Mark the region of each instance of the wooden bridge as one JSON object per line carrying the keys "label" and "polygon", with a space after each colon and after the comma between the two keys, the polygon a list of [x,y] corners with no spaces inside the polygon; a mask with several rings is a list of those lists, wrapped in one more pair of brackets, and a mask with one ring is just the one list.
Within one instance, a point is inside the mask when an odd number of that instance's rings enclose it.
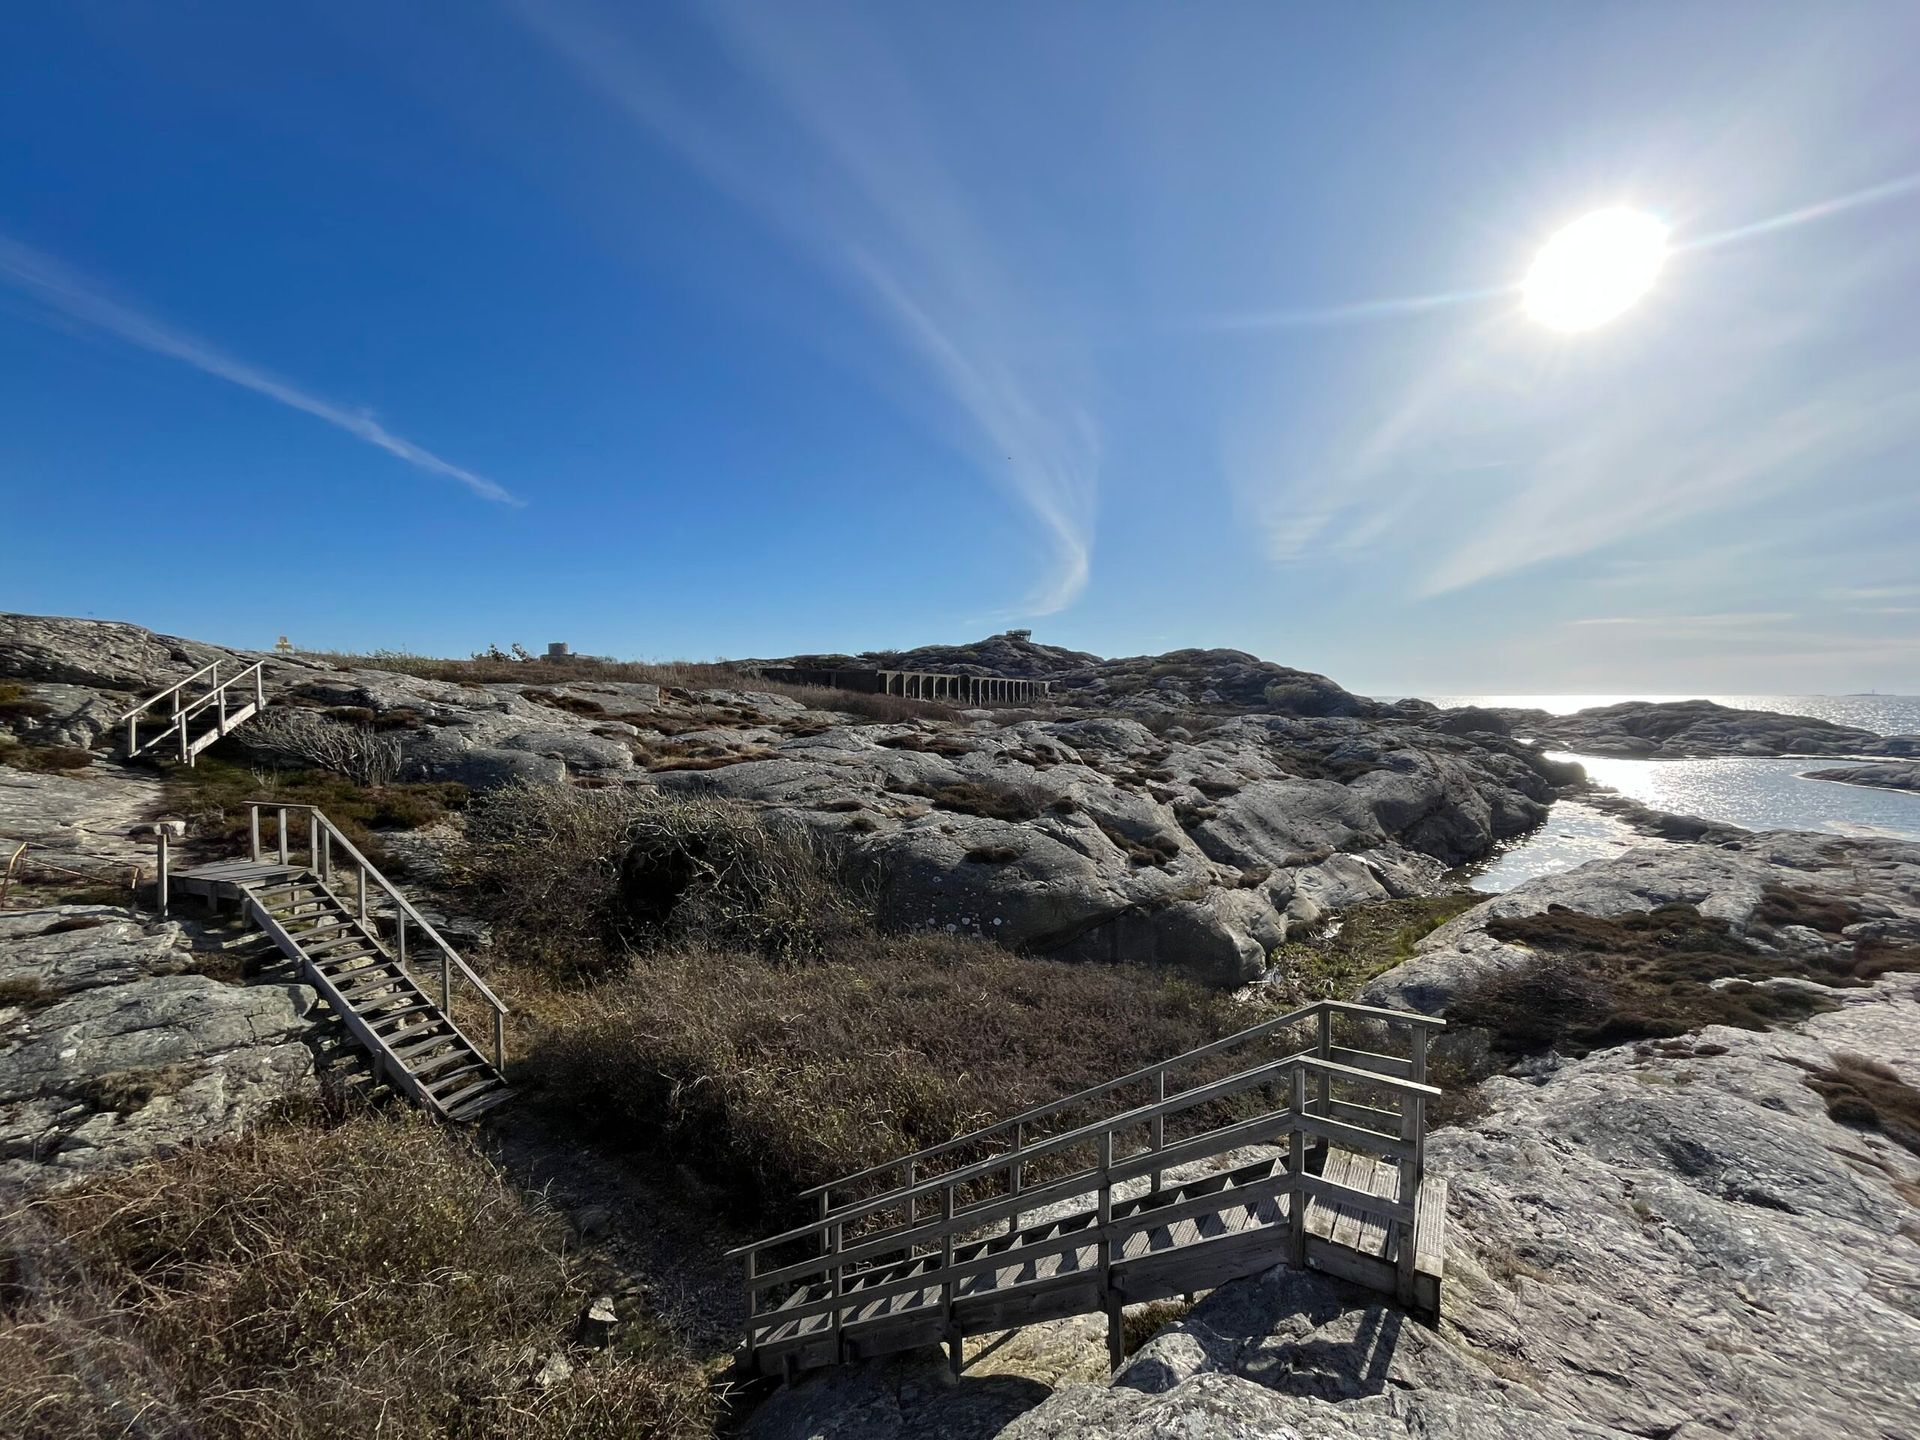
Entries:
{"label": "wooden bridge", "polygon": [[[443,937],[317,807],[269,802],[249,802],[250,855],[170,873],[168,833],[160,828],[159,887],[163,914],[172,889],[201,896],[216,909],[230,902],[267,935],[334,1011],[389,1085],[436,1115],[459,1121],[474,1119],[512,1097],[504,1077],[504,1024],[507,1008]],[[491,1026],[491,1055],[483,1051],[455,1017],[463,1013]],[[271,845],[263,849],[263,815]]]}
{"label": "wooden bridge", "polygon": [[1445,1022],[1415,1014],[1328,1001],[1316,1003],[1144,1069],[812,1191],[815,1220],[730,1253],[745,1263],[749,1316],[742,1364],[750,1373],[784,1374],[943,1342],[958,1375],[964,1338],[1077,1314],[1105,1312],[1113,1367],[1121,1364],[1122,1306],[1203,1290],[1281,1264],[1312,1268],[1390,1294],[1416,1312],[1438,1316],[1443,1265],[1446,1184],[1424,1173],[1425,1106],[1441,1092],[1425,1083],[1427,1038]]}

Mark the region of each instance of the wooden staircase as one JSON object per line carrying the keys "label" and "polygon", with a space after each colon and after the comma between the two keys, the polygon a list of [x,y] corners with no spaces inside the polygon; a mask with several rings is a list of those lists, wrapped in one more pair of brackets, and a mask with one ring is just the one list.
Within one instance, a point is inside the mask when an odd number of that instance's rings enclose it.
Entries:
{"label": "wooden staircase", "polygon": [[[513,1097],[504,1077],[504,1004],[446,941],[316,807],[250,803],[250,858],[205,865],[163,876],[163,886],[201,895],[217,908],[229,900],[295,964],[301,979],[320,994],[371,1059],[385,1083],[435,1114],[454,1121],[471,1121]],[[492,1017],[492,1054],[483,1052],[456,1020],[456,993],[471,1012]],[[289,829],[290,812],[307,817],[304,858]],[[278,854],[262,852],[262,812],[269,812]]]}
{"label": "wooden staircase", "polygon": [[782,1374],[944,1342],[958,1375],[964,1338],[1077,1314],[1106,1313],[1111,1364],[1120,1366],[1123,1306],[1198,1291],[1281,1264],[1312,1268],[1388,1294],[1419,1314],[1438,1316],[1444,1257],[1446,1182],[1424,1174],[1425,1106],[1441,1092],[1425,1083],[1426,1040],[1443,1022],[1418,1014],[1321,1001],[1072,1096],[809,1192],[819,1209],[815,1221],[730,1252],[746,1264],[749,1318],[741,1365],[750,1373]]}
{"label": "wooden staircase", "polygon": [[124,759],[165,755],[193,767],[199,754],[265,708],[263,662],[255,662],[222,679],[221,667],[235,663],[216,661],[144,700],[120,716],[115,724],[124,728]]}

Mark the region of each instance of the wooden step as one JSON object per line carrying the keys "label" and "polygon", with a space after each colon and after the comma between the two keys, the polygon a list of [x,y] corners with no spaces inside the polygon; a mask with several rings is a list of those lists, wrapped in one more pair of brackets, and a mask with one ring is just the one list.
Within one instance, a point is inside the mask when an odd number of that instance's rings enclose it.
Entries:
{"label": "wooden step", "polygon": [[343,932],[312,945],[302,945],[311,959],[329,955],[348,945],[362,945],[375,948],[371,939],[356,929],[350,932]]}
{"label": "wooden step", "polygon": [[416,1078],[422,1080],[427,1090],[437,1098],[454,1086],[467,1083],[467,1077],[482,1073],[492,1076],[492,1066],[484,1062],[466,1064],[455,1070],[436,1075],[429,1079],[423,1074],[416,1074]]}
{"label": "wooden step", "polygon": [[397,1028],[378,1033],[383,1043],[390,1047],[404,1045],[425,1037],[437,1027],[445,1024],[445,1018],[435,1006],[407,1017],[408,1022]]}
{"label": "wooden step", "polygon": [[516,1092],[509,1086],[499,1082],[498,1088],[489,1091],[478,1098],[458,1106],[446,1107],[447,1118],[458,1122],[470,1122],[514,1098]]}
{"label": "wooden step", "polygon": [[334,987],[341,997],[353,1004],[353,997],[363,992],[384,988],[404,986],[417,994],[417,988],[397,967],[389,964],[365,967],[365,976]]}
{"label": "wooden step", "polygon": [[500,1085],[500,1081],[491,1074],[448,1097],[435,1097],[444,1108],[451,1111],[455,1108],[478,1099],[482,1094]]}
{"label": "wooden step", "polygon": [[393,1058],[404,1063],[411,1057],[450,1044],[467,1050],[465,1042],[449,1028],[442,1033],[434,1034],[400,1047],[388,1047]]}
{"label": "wooden step", "polygon": [[371,1008],[358,1012],[371,1028],[378,1030],[380,1026],[409,1021],[412,1017],[424,1014],[439,1015],[438,1006],[426,999],[416,996],[395,997],[406,1002],[393,1010],[377,1011]]}
{"label": "wooden step", "polygon": [[370,967],[365,963],[371,961],[383,966],[389,963],[383,955],[369,948],[354,951],[336,952],[319,961],[314,962],[317,969],[331,979],[342,979]]}
{"label": "wooden step", "polygon": [[314,917],[315,923],[305,923],[301,920],[283,923],[281,927],[289,937],[302,944],[303,948],[310,943],[317,943],[329,936],[344,931],[357,929],[357,923],[351,919],[338,916],[336,912],[328,912],[323,916]]}

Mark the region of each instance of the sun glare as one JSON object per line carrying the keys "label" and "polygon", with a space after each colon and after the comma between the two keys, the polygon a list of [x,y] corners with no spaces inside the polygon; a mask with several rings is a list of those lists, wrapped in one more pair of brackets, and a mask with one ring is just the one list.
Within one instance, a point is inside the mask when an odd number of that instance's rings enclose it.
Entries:
{"label": "sun glare", "polygon": [[1525,308],[1532,318],[1554,329],[1571,332],[1595,328],[1627,310],[1650,290],[1667,255],[1667,227],[1651,215],[1621,207],[1591,213],[1554,234],[1538,254],[1523,283]]}

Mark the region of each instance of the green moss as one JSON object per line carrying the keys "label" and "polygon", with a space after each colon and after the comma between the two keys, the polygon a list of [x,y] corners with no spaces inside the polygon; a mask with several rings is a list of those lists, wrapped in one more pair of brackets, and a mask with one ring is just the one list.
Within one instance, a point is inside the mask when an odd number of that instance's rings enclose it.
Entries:
{"label": "green moss", "polygon": [[1275,966],[1287,974],[1295,999],[1349,999],[1368,981],[1411,958],[1419,942],[1442,924],[1480,903],[1486,897],[1470,892],[1363,903],[1341,911],[1336,925],[1323,937],[1284,944],[1274,953]]}

